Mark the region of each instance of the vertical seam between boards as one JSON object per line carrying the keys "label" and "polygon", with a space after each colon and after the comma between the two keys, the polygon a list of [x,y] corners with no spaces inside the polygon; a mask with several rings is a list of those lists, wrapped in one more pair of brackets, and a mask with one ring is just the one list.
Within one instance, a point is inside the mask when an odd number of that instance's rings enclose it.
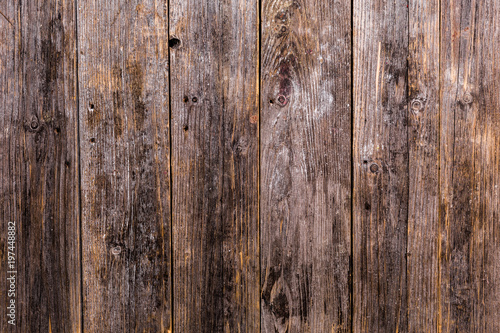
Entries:
{"label": "vertical seam between boards", "polygon": [[259,112],[258,133],[257,135],[258,139],[257,160],[258,160],[257,173],[257,243],[259,250],[259,259],[258,280],[259,288],[258,286],[259,296],[258,300],[259,312],[259,331],[262,332],[262,311],[260,298],[262,293],[262,283],[261,285],[262,277],[262,252],[260,240],[261,240],[261,225],[260,210],[261,190],[262,186],[261,179],[261,136],[262,100],[261,96],[262,86],[261,87],[262,79],[262,6],[262,0],[258,0],[257,17],[257,39],[258,55],[257,64],[258,62],[257,71],[257,97]]}
{"label": "vertical seam between boards", "polygon": [[76,146],[77,178],[77,193],[78,217],[79,239],[79,250],[80,272],[80,331],[84,332],[84,301],[83,292],[84,290],[83,283],[84,278],[83,273],[83,234],[82,205],[82,188],[81,156],[81,152],[80,148],[81,144],[80,139],[80,112],[79,71],[79,45],[78,41],[79,37],[78,30],[78,0],[74,0],[74,15],[75,21],[74,25],[75,37],[75,60],[76,62],[75,67],[76,89],[75,87],[76,101]]}
{"label": "vertical seam between boards", "polygon": [[407,208],[406,215],[407,213],[406,222],[406,247],[404,256],[405,262],[405,268],[406,272],[405,276],[406,296],[406,330],[408,330],[410,325],[409,311],[410,293],[408,281],[409,269],[408,263],[409,245],[410,241],[409,232],[410,210],[410,185],[411,180],[410,173],[410,132],[412,125],[410,122],[410,86],[409,88],[411,74],[410,67],[410,12],[411,8],[410,4],[410,0],[407,0],[407,46],[406,71],[407,75],[406,82],[406,123],[407,127],[406,131],[407,136],[406,140],[407,148],[407,177],[408,181],[407,186]]}
{"label": "vertical seam between boards", "polygon": [[257,233],[258,241],[257,239],[259,256],[258,260],[259,264],[258,275],[258,292],[259,324],[258,322],[259,331],[262,332],[262,314],[261,301],[262,287],[261,283],[262,275],[262,262],[261,255],[262,257],[261,240],[261,168],[261,127],[262,105],[261,91],[262,65],[262,0],[258,0],[257,27],[258,31],[257,36],[258,55],[257,82],[258,115],[258,168],[257,175],[258,173],[257,210],[258,211],[257,218],[257,225],[258,229]]}
{"label": "vertical seam between boards", "polygon": [[350,252],[349,268],[350,272],[349,277],[350,281],[349,290],[350,295],[349,299],[350,303],[350,332],[353,332],[354,324],[354,258],[354,185],[354,117],[355,113],[354,104],[354,0],[351,0],[351,8],[350,23],[351,27],[350,56],[350,99],[351,109],[350,107],[351,115],[351,152],[350,178],[351,182],[350,205]]}
{"label": "vertical seam between boards", "polygon": [[171,49],[169,41],[171,37],[170,24],[170,11],[171,5],[170,0],[167,0],[167,32],[168,66],[168,97],[169,119],[169,179],[169,192],[170,218],[170,230],[169,234],[170,250],[170,282],[170,326],[171,332],[175,332],[174,323],[174,251],[173,215],[173,166],[172,159],[173,155],[172,150],[172,100],[171,75],[172,72],[171,67]]}
{"label": "vertical seam between boards", "polygon": [[437,153],[438,159],[438,196],[437,205],[438,221],[437,250],[438,248],[437,257],[437,296],[438,300],[437,309],[436,332],[440,332],[441,330],[441,291],[441,241],[441,234],[442,230],[441,225],[441,218],[442,214],[441,207],[441,182],[442,184],[441,175],[441,131],[442,129],[441,116],[441,43],[442,34],[441,27],[442,22],[441,19],[442,11],[441,2],[442,1],[438,0],[439,5],[438,12],[439,10],[438,25],[439,34],[438,51],[438,126],[438,149]]}

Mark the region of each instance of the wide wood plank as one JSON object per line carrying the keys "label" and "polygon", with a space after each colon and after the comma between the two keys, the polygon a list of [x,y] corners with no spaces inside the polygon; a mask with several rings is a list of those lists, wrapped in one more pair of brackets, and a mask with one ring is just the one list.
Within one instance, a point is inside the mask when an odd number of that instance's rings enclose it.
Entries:
{"label": "wide wood plank", "polygon": [[174,287],[174,332],[260,332],[259,313],[258,169],[258,132],[259,120],[258,97],[258,2],[235,0],[214,1],[172,0],[170,3],[172,138]]}
{"label": "wide wood plank", "polygon": [[261,170],[261,284],[262,332],[349,332],[351,324],[349,278],[351,245],[350,241],[351,225],[350,210],[351,204],[351,7],[349,2],[327,2],[316,0],[293,1],[263,0],[262,5],[262,19]]}
{"label": "wide wood plank", "polygon": [[[2,285],[0,308],[2,313],[0,332],[78,332],[81,328],[80,265],[78,186],[76,73],[75,49],[76,35],[73,2],[43,1],[23,1],[4,1],[0,6],[0,125],[0,163],[1,273]],[[6,305],[15,299],[15,327],[8,322]],[[9,221],[15,223],[15,244],[8,244]],[[11,298],[7,293],[11,281],[6,278],[15,276],[16,296]],[[15,265],[8,267],[9,252],[15,252]],[[12,245],[16,248],[12,251],[8,247]]]}
{"label": "wide wood plank", "polygon": [[408,81],[409,107],[408,114],[409,184],[407,280],[408,288],[408,332],[436,332],[438,323],[439,297],[438,247],[439,233],[439,131],[439,35],[440,28],[440,0],[410,0],[409,5],[409,30]]}
{"label": "wide wood plank", "polygon": [[495,332],[500,330],[499,298],[500,294],[500,278],[499,269],[500,249],[498,216],[499,212],[498,186],[499,182],[500,130],[500,105],[499,84],[500,74],[498,60],[500,25],[500,4],[496,1],[456,1],[442,0],[441,55],[441,161],[441,207],[441,295],[440,327],[442,332]]}
{"label": "wide wood plank", "polygon": [[168,76],[168,10],[166,2],[157,0],[135,1],[113,0],[98,2],[84,1],[79,3],[78,22],[80,117],[82,176],[82,197],[84,326],[85,332],[166,332],[172,330],[171,312],[170,221],[169,119]]}
{"label": "wide wood plank", "polygon": [[354,309],[353,332],[406,332],[408,328],[408,305],[406,261],[409,181],[408,142],[407,60],[408,52],[408,7],[406,2],[377,0],[354,0],[354,146],[354,190],[353,221]]}

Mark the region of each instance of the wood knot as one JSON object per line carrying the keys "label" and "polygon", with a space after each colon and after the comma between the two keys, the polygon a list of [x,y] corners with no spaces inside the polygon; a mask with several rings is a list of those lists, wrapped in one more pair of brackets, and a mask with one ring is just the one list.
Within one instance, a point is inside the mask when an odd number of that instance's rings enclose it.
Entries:
{"label": "wood knot", "polygon": [[418,99],[414,99],[411,103],[411,109],[414,114],[419,113],[424,107],[424,102],[420,99],[416,98]]}
{"label": "wood knot", "polygon": [[39,122],[37,117],[35,116],[34,115],[31,119],[30,127],[33,131],[34,130],[38,129],[39,125]]}
{"label": "wood knot", "polygon": [[270,309],[274,316],[275,323],[275,327],[277,330],[277,332],[286,332],[288,327],[290,316],[290,293],[286,284],[282,276],[276,282],[272,288],[270,298]]}
{"label": "wood knot", "polygon": [[122,246],[115,246],[117,247],[113,247],[111,250],[111,253],[116,256],[120,254],[122,250],[121,247]]}
{"label": "wood knot", "polygon": [[462,98],[462,103],[465,104],[471,104],[473,102],[473,98],[470,92],[466,92],[466,94],[465,92]]}
{"label": "wood knot", "polygon": [[287,105],[288,101],[287,97],[283,95],[279,95],[277,99],[278,102],[280,106],[284,106]]}

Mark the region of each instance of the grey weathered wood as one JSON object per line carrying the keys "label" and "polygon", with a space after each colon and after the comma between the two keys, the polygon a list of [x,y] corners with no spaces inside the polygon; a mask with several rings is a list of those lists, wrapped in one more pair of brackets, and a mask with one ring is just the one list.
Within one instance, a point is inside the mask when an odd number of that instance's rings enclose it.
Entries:
{"label": "grey weathered wood", "polygon": [[408,92],[409,96],[408,113],[409,184],[407,281],[408,287],[408,332],[436,332],[438,326],[439,304],[439,250],[438,246],[439,232],[439,118],[439,40],[440,23],[439,12],[440,0],[410,0],[409,5],[409,52],[408,61],[409,83]]}
{"label": "grey weathered wood", "polygon": [[112,0],[101,2],[79,1],[78,21],[80,116],[82,175],[82,195],[84,326],[85,332],[166,332],[172,330],[171,312],[170,221],[170,207],[168,61],[168,10],[166,2],[157,0],[137,1]]}
{"label": "grey weathered wood", "polygon": [[171,70],[173,210],[174,282],[174,332],[259,332],[259,254],[258,231],[258,119],[258,2],[233,0],[222,1],[172,0],[170,4]]}
{"label": "grey weathered wood", "polygon": [[353,147],[354,159],[353,249],[354,281],[353,332],[406,332],[408,328],[406,253],[407,245],[408,198],[409,175],[408,150],[407,58],[408,54],[408,8],[405,2],[374,0],[365,1],[354,0],[354,143]]}
{"label": "grey weathered wood", "polygon": [[[75,47],[76,30],[73,3],[48,1],[8,1],[0,4],[0,125],[0,205],[1,231],[0,238],[1,250],[1,308],[0,332],[76,332],[81,329],[79,219],[78,199],[77,121]],[[16,260],[17,264],[16,327],[8,324],[6,305],[9,299],[6,295],[7,247],[7,228],[9,220],[16,222]]]}
{"label": "grey weathered wood", "polygon": [[496,1],[467,1],[458,3],[442,0],[441,53],[441,184],[441,263],[440,272],[441,297],[440,327],[443,332],[497,332],[500,328],[499,302],[500,288],[498,270],[499,249],[498,196],[498,172],[500,111],[498,53],[500,45],[497,37],[500,32],[500,4]]}
{"label": "grey weathered wood", "polygon": [[349,2],[329,3],[315,0],[297,1],[264,0],[262,4],[262,21],[261,168],[261,284],[262,332],[348,332],[350,328],[349,262],[351,250],[350,240],[351,174],[351,26],[350,21],[351,7]]}

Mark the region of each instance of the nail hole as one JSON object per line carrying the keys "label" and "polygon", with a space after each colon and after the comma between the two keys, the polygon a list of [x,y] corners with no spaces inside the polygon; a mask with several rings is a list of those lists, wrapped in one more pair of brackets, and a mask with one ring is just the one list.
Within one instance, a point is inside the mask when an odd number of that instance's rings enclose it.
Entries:
{"label": "nail hole", "polygon": [[69,168],[71,164],[70,161],[65,161],[65,166]]}
{"label": "nail hole", "polygon": [[188,129],[188,125],[184,125],[183,128],[184,131],[187,132],[189,128]]}
{"label": "nail hole", "polygon": [[186,96],[183,97],[183,102],[186,103],[190,102],[189,101],[189,98]]}
{"label": "nail hole", "polygon": [[365,160],[364,159],[363,164],[367,164],[368,162],[369,161]]}
{"label": "nail hole", "polygon": [[169,47],[174,48],[174,49],[179,47],[181,43],[180,39],[174,37],[170,39],[168,43],[169,45]]}
{"label": "nail hole", "polygon": [[89,107],[90,111],[93,111],[94,109],[94,104],[90,104]]}
{"label": "nail hole", "polygon": [[89,141],[92,143],[95,143],[95,138],[91,138]]}
{"label": "nail hole", "polygon": [[365,204],[365,210],[371,210],[371,206],[367,201]]}
{"label": "nail hole", "polygon": [[60,133],[60,128],[58,127],[57,126],[54,130],[55,133],[58,134]]}
{"label": "nail hole", "polygon": [[269,103],[272,104],[274,104],[274,100],[272,99],[270,99]]}
{"label": "nail hole", "polygon": [[198,101],[197,97],[193,97],[192,100],[193,103],[196,103]]}

